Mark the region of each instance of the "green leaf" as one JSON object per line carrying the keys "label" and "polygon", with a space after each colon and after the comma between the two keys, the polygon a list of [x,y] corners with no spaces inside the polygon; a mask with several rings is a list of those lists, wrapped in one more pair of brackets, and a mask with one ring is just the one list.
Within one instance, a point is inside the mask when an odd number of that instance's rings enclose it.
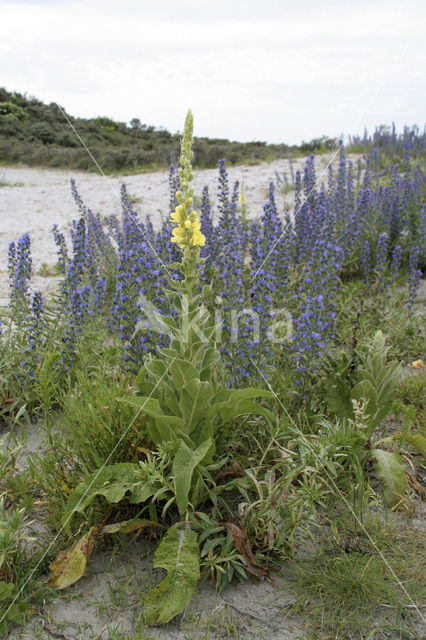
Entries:
{"label": "green leaf", "polygon": [[182,441],[180,447],[175,456],[172,468],[172,473],[174,477],[174,482],[177,506],[181,515],[185,515],[188,505],[188,499],[193,473],[198,464],[205,458],[212,444],[212,439],[210,438],[198,447],[195,451],[191,449]]}
{"label": "green leaf", "polygon": [[152,359],[146,361],[144,366],[147,372],[153,377],[157,380],[161,380],[165,377],[167,370],[167,366],[163,360],[157,359]]}
{"label": "green leaf", "polygon": [[181,417],[164,415],[156,418],[155,422],[157,430],[162,442],[174,441],[178,439],[178,434],[184,427],[184,422]]}
{"label": "green leaf", "polygon": [[413,434],[407,434],[404,439],[414,448],[426,459],[426,439],[423,435],[419,433]]}
{"label": "green leaf", "polygon": [[230,397],[231,399],[232,393],[236,390],[230,389],[221,389],[220,391],[216,392],[213,399],[212,404],[216,404],[222,402],[229,401]]}
{"label": "green leaf", "polygon": [[144,366],[139,371],[135,379],[135,383],[140,393],[146,396],[150,394],[153,387],[152,382],[148,378],[147,372]]}
{"label": "green leaf", "polygon": [[255,401],[248,400],[231,406],[228,406],[222,410],[221,414],[221,418],[220,422],[223,423],[240,416],[251,415],[257,415],[259,416],[270,417],[273,413]]}
{"label": "green leaf", "polygon": [[[117,503],[130,491],[130,499],[137,489],[139,496],[146,483],[142,483],[142,476],[140,468],[136,464],[128,463],[118,463],[113,465],[109,465],[104,467],[90,475],[81,482],[77,486],[71,494],[69,498],[61,521],[66,532],[70,535],[70,523],[73,513],[78,512],[83,512],[86,507],[93,502],[96,496],[101,495],[105,497],[110,503]],[[147,486],[143,495],[146,495],[145,499],[148,499],[154,492]]]}
{"label": "green leaf", "polygon": [[183,359],[175,359],[170,366],[170,370],[173,382],[177,390],[182,389],[190,380],[195,378],[199,378],[199,373],[197,369],[188,361]]}
{"label": "green leaf", "polygon": [[7,583],[4,581],[0,581],[0,602],[10,599],[15,589],[15,585],[12,583]]}
{"label": "green leaf", "polygon": [[328,378],[327,383],[326,401],[329,409],[339,418],[353,418],[353,410],[350,396],[351,394],[351,387],[345,382],[333,375]]}
{"label": "green leaf", "polygon": [[213,347],[209,347],[204,351],[201,364],[201,369],[200,378],[203,382],[209,379],[211,370],[213,366],[217,364],[220,360],[220,355],[217,349]]}
{"label": "green leaf", "polygon": [[140,412],[155,419],[155,429],[149,427],[150,434],[155,443],[159,444],[164,441],[174,441],[177,437],[177,429],[185,433],[186,427],[185,421],[178,416],[172,416],[164,413],[161,408],[159,401],[157,399],[140,396],[129,396],[129,397],[118,399],[122,402],[140,409]]}
{"label": "green leaf", "polygon": [[[211,406],[207,412],[207,419],[210,420],[221,411],[224,421],[228,420],[239,415],[270,415],[269,411],[256,402],[250,402],[250,398],[257,397],[274,397],[274,393],[261,389],[248,388],[237,390],[227,390],[231,392],[227,394],[218,393],[215,397],[216,402]],[[244,412],[244,405],[248,410]]]}
{"label": "green leaf", "polygon": [[267,398],[274,398],[275,396],[273,392],[265,389],[259,388],[253,388],[249,387],[243,389],[231,390],[231,394],[230,399],[234,402],[238,402],[242,400],[253,398],[260,398],[258,397]]}
{"label": "green leaf", "polygon": [[167,316],[160,314],[157,315],[159,321],[166,327],[175,331],[177,330],[177,327],[175,319],[171,316]]}
{"label": "green leaf", "polygon": [[198,419],[205,410],[208,405],[210,400],[213,395],[213,390],[211,384],[208,382],[201,382],[198,378],[193,378],[181,389],[180,408],[185,421],[185,428],[184,432],[189,435],[195,426]]}
{"label": "green leaf", "polygon": [[393,506],[403,498],[405,493],[406,479],[405,467],[402,459],[400,455],[394,452],[390,452],[380,449],[373,449],[371,453],[377,461],[376,470],[377,475],[383,484],[385,502],[389,507]]}
{"label": "green leaf", "polygon": [[103,534],[110,534],[119,533],[126,534],[131,533],[135,531],[140,531],[145,528],[160,528],[165,526],[147,519],[141,519],[137,518],[135,519],[129,520],[115,523],[108,525],[103,526],[101,532]]}
{"label": "green leaf", "polygon": [[174,415],[180,415],[179,401],[177,397],[176,399],[176,394],[169,389],[165,389],[163,406],[166,406],[168,411]]}
{"label": "green leaf", "polygon": [[155,418],[164,414],[160,406],[159,400],[155,398],[151,397],[141,396],[129,396],[127,397],[117,398],[117,401],[122,402],[125,404],[132,406],[140,410],[144,415],[148,415]]}
{"label": "green leaf", "polygon": [[174,349],[163,347],[165,348],[158,348],[158,353],[169,360],[173,360],[175,358],[179,358],[180,356],[179,352]]}
{"label": "green leaf", "polygon": [[196,588],[200,576],[199,559],[199,547],[196,534],[187,526],[183,527],[179,523],[170,528],[162,540],[154,556],[154,568],[164,568],[168,573],[165,579],[156,587],[148,593],[145,606],[145,618],[147,624],[166,624],[187,606]]}
{"label": "green leaf", "polygon": [[356,400],[360,401],[365,400],[366,402],[365,411],[368,417],[367,422],[367,427],[366,436],[368,440],[371,437],[375,429],[391,410],[393,401],[393,385],[392,388],[392,393],[382,394],[380,403],[375,386],[369,379],[366,378],[355,385],[352,390],[351,397]]}

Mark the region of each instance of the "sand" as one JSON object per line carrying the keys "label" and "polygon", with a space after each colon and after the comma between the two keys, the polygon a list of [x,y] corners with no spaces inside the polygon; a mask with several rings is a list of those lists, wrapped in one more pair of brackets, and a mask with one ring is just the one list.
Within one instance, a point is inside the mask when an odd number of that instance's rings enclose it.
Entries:
{"label": "sand", "polygon": [[[0,168],[0,186],[0,204],[0,306],[7,304],[8,295],[7,254],[9,242],[17,240],[24,232],[30,233],[34,268],[33,289],[41,288],[44,293],[56,287],[57,283],[55,279],[37,276],[43,262],[52,267],[57,261],[56,250],[51,229],[55,223],[64,232],[68,240],[72,220],[78,218],[78,210],[71,194],[70,179],[75,178],[80,194],[86,206],[103,216],[121,213],[120,186],[125,182],[129,194],[136,202],[134,208],[143,215],[149,214],[154,224],[159,224],[163,216],[167,215],[169,206],[169,188],[167,171],[138,174],[130,176],[107,177],[83,172],[18,166]],[[238,180],[242,186],[249,217],[261,216],[263,205],[266,201],[269,184],[273,180],[276,188],[276,199],[279,211],[284,213],[284,206],[291,207],[295,196],[284,187],[292,182],[289,159],[282,159],[269,163],[228,168],[231,185]],[[215,203],[217,196],[218,174],[217,169],[195,171],[194,184],[195,193],[200,197],[204,185],[208,186],[211,199]],[[325,154],[316,159],[316,168],[319,181],[326,179],[326,166],[331,160],[336,161],[335,154]],[[300,158],[292,162],[294,171],[303,167],[307,158]]]}

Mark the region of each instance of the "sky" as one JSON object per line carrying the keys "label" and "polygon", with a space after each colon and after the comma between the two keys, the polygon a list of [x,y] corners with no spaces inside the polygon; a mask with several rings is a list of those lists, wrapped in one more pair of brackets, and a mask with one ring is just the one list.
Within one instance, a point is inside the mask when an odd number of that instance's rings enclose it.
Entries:
{"label": "sky", "polygon": [[61,105],[72,115],[82,117],[107,116],[126,123],[136,116],[144,123],[166,128],[173,133],[181,131],[187,108],[193,109],[195,135],[246,141],[258,140],[295,144],[323,135],[335,136],[373,131],[376,125],[395,123],[400,131],[405,124],[424,126],[426,109],[425,71],[426,67],[426,3],[420,0],[351,0],[71,0],[0,0],[0,86]]}

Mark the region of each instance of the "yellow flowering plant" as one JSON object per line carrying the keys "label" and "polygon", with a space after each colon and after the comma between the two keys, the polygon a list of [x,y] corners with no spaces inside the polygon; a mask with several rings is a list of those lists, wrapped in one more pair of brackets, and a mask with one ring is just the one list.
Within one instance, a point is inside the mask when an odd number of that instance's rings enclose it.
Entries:
{"label": "yellow flowering plant", "polygon": [[[233,389],[220,387],[216,373],[221,364],[220,355],[215,343],[215,325],[206,309],[206,302],[213,292],[208,284],[200,290],[199,269],[201,263],[200,250],[205,242],[197,212],[193,209],[192,168],[193,117],[189,110],[185,122],[179,171],[182,190],[176,194],[178,204],[170,219],[176,224],[172,231],[171,241],[177,244],[182,253],[181,261],[168,266],[170,288],[164,291],[176,311],[175,317],[153,314],[170,336],[168,348],[159,348],[157,357],[148,356],[137,376],[135,394],[121,400],[146,416],[148,434],[153,443],[152,449],[139,464],[119,463],[103,467],[79,484],[69,498],[63,520],[68,532],[70,519],[74,512],[82,512],[100,494],[112,504],[126,498],[130,504],[143,503],[142,511],[148,511],[152,525],[168,514],[174,522],[163,538],[155,555],[154,566],[166,568],[168,576],[147,595],[145,614],[147,624],[165,624],[186,607],[196,587],[200,574],[200,551],[196,532],[191,529],[188,516],[204,504],[216,504],[218,493],[226,491],[226,485],[216,486],[212,472],[222,466],[228,459],[215,460],[215,436],[224,423],[245,415],[270,416],[269,410],[252,398],[273,398],[271,391],[251,388]],[[170,273],[173,268],[180,276],[175,280]]]}

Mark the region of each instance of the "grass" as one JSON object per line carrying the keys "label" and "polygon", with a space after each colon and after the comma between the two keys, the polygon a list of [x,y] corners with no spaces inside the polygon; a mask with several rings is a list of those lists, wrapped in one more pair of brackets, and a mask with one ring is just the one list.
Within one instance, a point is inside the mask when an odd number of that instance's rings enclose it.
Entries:
{"label": "grass", "polygon": [[[426,588],[422,578],[425,569],[426,547],[424,537],[417,529],[402,528],[396,522],[393,526],[377,521],[363,531],[339,527],[338,535],[321,540],[317,551],[312,557],[296,562],[294,566],[297,578],[297,601],[294,610],[310,617],[309,637],[315,638],[328,633],[337,638],[386,638],[390,637],[416,638],[416,625],[422,622],[419,613],[424,614],[424,605],[426,598]],[[386,635],[391,631],[397,635]]]}
{"label": "grass", "polygon": [[241,635],[248,627],[252,626],[248,616],[236,611],[235,608],[220,601],[213,609],[211,613],[192,614],[182,625],[185,640],[209,640],[215,638],[219,638],[237,640],[241,640]]}
{"label": "grass", "polygon": [[58,262],[54,265],[49,265],[48,263],[44,262],[43,262],[40,267],[39,272],[38,270],[38,275],[42,277],[56,277],[60,276],[60,270]]}

